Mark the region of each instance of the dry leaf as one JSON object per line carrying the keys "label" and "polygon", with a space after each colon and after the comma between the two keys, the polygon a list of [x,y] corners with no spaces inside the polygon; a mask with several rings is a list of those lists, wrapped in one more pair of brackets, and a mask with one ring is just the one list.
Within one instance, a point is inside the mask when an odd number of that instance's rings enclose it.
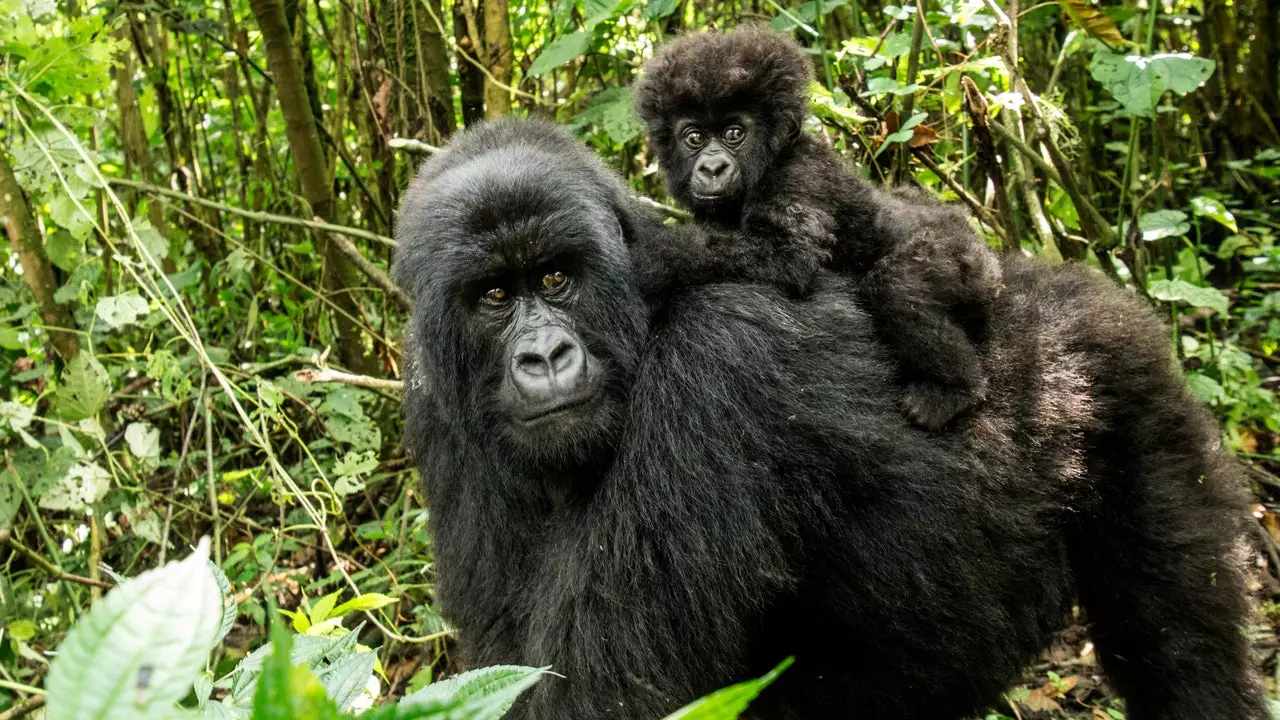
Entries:
{"label": "dry leaf", "polygon": [[1095,37],[1111,45],[1124,45],[1128,43],[1112,19],[1098,8],[1093,6],[1084,0],[1060,0],[1059,4],[1078,24]]}
{"label": "dry leaf", "polygon": [[912,129],[913,135],[907,142],[908,146],[912,148],[922,147],[939,141],[939,137],[936,131],[929,127],[923,124],[918,124]]}
{"label": "dry leaf", "polygon": [[1061,712],[1062,708],[1053,697],[1057,692],[1050,683],[1031,691],[1020,703],[1029,710],[1036,712]]}

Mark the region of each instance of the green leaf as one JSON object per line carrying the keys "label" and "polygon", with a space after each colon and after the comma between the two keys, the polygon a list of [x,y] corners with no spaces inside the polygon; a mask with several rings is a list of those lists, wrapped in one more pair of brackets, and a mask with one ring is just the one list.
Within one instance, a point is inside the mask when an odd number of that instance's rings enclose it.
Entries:
{"label": "green leaf", "polygon": [[125,439],[132,454],[137,458],[153,460],[158,459],[160,454],[160,431],[146,423],[134,422],[128,425],[125,432]]}
{"label": "green leaf", "polygon": [[76,463],[48,490],[40,494],[38,505],[43,508],[55,510],[68,510],[81,512],[89,508],[104,497],[111,487],[111,475],[96,463]]}
{"label": "green leaf", "polygon": [[1227,395],[1221,384],[1209,376],[1199,372],[1187,373],[1186,379],[1188,387],[1194,397],[1206,404],[1217,404],[1227,400]]}
{"label": "green leaf", "polygon": [[735,720],[761,691],[770,684],[793,662],[793,658],[788,657],[767,674],[757,679],[737,684],[711,694],[671,714],[664,720]]}
{"label": "green leaf", "polygon": [[906,54],[910,50],[911,38],[910,34],[906,32],[896,32],[889,35],[881,46],[880,55],[889,59],[893,59]]}
{"label": "green leaf", "polygon": [[149,501],[144,497],[137,505],[126,503],[122,504],[121,509],[122,515],[128,520],[130,528],[135,535],[145,540],[158,544],[163,542],[163,531],[161,518],[152,507]]}
{"label": "green leaf", "polygon": [[582,121],[596,125],[618,144],[624,144],[638,137],[644,132],[645,126],[635,113],[631,87],[609,88],[593,97],[588,107],[577,116]]}
{"label": "green leaf", "polygon": [[85,258],[84,243],[69,232],[61,230],[56,230],[48,234],[45,245],[45,251],[51,263],[66,272],[73,272]]}
{"label": "green leaf", "polygon": [[655,19],[667,17],[675,11],[679,4],[679,0],[647,0],[644,10],[644,16],[650,19]]}
{"label": "green leaf", "polygon": [[373,673],[377,657],[374,652],[354,652],[340,659],[319,673],[319,679],[329,697],[340,710],[345,711],[362,695]]}
{"label": "green leaf", "polygon": [[1108,90],[1131,116],[1152,117],[1162,95],[1168,90],[1178,94],[1186,94],[1195,90],[1211,76],[1215,68],[1214,60],[1195,57],[1186,53],[1164,53],[1151,56],[1121,55],[1108,52],[1098,52],[1093,57],[1090,68],[1092,76]]}
{"label": "green leaf", "polygon": [[105,369],[88,351],[81,351],[65,368],[55,395],[55,405],[62,419],[74,422],[94,416],[104,407],[108,394],[109,377]]}
{"label": "green leaf", "polygon": [[1155,212],[1143,214],[1139,219],[1139,228],[1142,233],[1142,241],[1152,241],[1170,237],[1178,237],[1186,235],[1190,229],[1185,212],[1174,210],[1161,210]]}
{"label": "green leaf", "polygon": [[1208,308],[1212,309],[1224,316],[1228,313],[1228,298],[1221,292],[1215,288],[1198,286],[1183,280],[1176,279],[1172,280],[1160,279],[1148,283],[1148,293],[1157,300],[1168,302],[1184,302],[1193,307]]}
{"label": "green leaf", "polygon": [[273,622],[271,632],[271,651],[265,662],[254,693],[252,720],[338,720],[340,713],[315,674],[305,666],[294,666],[292,656],[292,638],[279,622]]}
{"label": "green leaf", "polygon": [[341,604],[328,614],[329,618],[341,617],[350,612],[357,611],[369,611],[381,608],[397,602],[398,598],[376,593],[367,593]]}
{"label": "green leaf", "polygon": [[173,706],[189,692],[215,644],[222,603],[216,583],[208,568],[208,541],[202,540],[194,553],[186,559],[143,574],[115,588],[85,614],[60,645],[46,681],[48,717],[60,720],[89,720],[173,715]]}
{"label": "green leaf", "polygon": [[29,641],[37,634],[38,630],[37,626],[32,621],[19,619],[12,622],[8,625],[8,633],[15,639],[22,641]]}
{"label": "green leaf", "polygon": [[1218,200],[1204,196],[1198,196],[1191,199],[1191,207],[1195,215],[1201,217],[1208,217],[1218,222],[1229,229],[1234,233],[1238,233],[1238,226],[1232,213]]}
{"label": "green leaf", "polygon": [[590,31],[578,31],[556,39],[548,44],[539,54],[525,73],[530,77],[536,77],[559,67],[584,54],[590,46],[593,36]]}
{"label": "green leaf", "polygon": [[321,623],[330,618],[333,610],[338,598],[342,595],[343,590],[339,590],[322,597],[314,604],[308,614],[311,625],[316,625]]}
{"label": "green leaf", "polygon": [[131,222],[135,234],[142,247],[158,262],[169,255],[169,247],[168,240],[153,226],[147,217],[134,217]]}
{"label": "green leaf", "polygon": [[[75,240],[82,241],[89,236],[93,229],[93,223],[89,216],[86,216],[76,204],[72,197],[65,192],[60,192],[49,201],[49,216],[58,225],[68,231]],[[82,200],[81,206],[85,205]]]}
{"label": "green leaf", "polygon": [[11,527],[23,502],[23,497],[21,489],[17,483],[23,482],[16,473],[10,469],[0,470],[0,527]]}
{"label": "green leaf", "polygon": [[415,693],[404,697],[397,706],[401,709],[433,707],[449,708],[452,712],[441,713],[438,717],[474,720],[499,720],[511,706],[521,692],[535,684],[550,669],[503,665],[476,669],[430,685]]}
{"label": "green leaf", "polygon": [[139,317],[145,317],[150,311],[149,303],[135,292],[131,291],[123,294],[104,298],[97,303],[95,310],[97,317],[101,320],[111,329],[116,329],[135,323]]}

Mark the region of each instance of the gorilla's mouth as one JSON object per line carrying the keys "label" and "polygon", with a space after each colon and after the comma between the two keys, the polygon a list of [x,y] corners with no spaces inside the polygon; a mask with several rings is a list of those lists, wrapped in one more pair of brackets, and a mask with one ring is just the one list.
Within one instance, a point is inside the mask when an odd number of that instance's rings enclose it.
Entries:
{"label": "gorilla's mouth", "polygon": [[589,406],[596,398],[595,392],[567,398],[535,410],[528,414],[515,418],[518,422],[526,426],[536,424],[555,416]]}

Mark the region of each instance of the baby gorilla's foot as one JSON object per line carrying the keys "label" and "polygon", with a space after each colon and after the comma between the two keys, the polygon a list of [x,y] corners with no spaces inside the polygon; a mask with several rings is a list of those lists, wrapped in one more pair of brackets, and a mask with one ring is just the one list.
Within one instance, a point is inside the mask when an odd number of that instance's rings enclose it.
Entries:
{"label": "baby gorilla's foot", "polygon": [[906,388],[903,403],[908,416],[913,422],[929,430],[939,430],[958,415],[982,403],[985,399],[985,387],[972,387],[949,385],[933,382],[910,382]]}

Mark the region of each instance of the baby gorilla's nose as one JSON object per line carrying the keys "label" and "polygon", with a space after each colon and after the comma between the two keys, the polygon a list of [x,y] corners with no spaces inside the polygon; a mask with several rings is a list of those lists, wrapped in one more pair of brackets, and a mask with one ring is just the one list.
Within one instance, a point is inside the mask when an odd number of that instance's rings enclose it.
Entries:
{"label": "baby gorilla's nose", "polygon": [[585,353],[574,337],[562,327],[544,327],[518,341],[513,353],[511,372],[513,383],[526,402],[537,405],[545,404],[554,405],[565,397],[575,394],[586,377]]}
{"label": "baby gorilla's nose", "polygon": [[703,159],[698,165],[697,172],[703,179],[711,181],[718,180],[729,170],[731,164],[727,157],[721,155]]}

